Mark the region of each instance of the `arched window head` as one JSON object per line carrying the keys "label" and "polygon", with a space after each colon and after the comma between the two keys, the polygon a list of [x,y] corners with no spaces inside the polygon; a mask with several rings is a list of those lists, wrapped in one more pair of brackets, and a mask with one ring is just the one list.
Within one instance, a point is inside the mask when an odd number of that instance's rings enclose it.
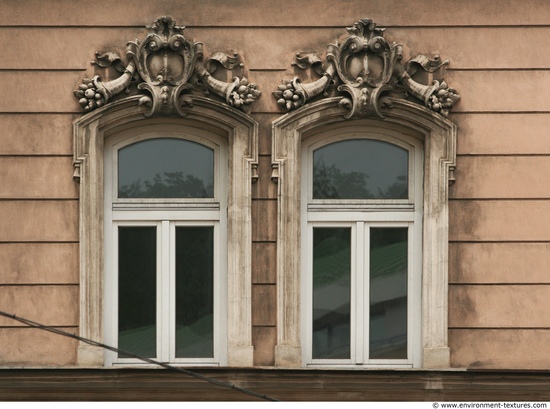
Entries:
{"label": "arched window head", "polygon": [[280,366],[380,366],[438,368],[450,366],[450,353],[447,341],[448,225],[448,183],[452,181],[456,155],[456,125],[416,103],[394,98],[385,98],[384,119],[349,119],[345,97],[332,97],[309,103],[275,121],[273,125],[273,178],[278,181],[278,251],[277,255],[278,325],[276,364]]}
{"label": "arched window head", "polygon": [[313,162],[312,199],[338,199],[342,200],[349,199],[366,200],[371,199],[409,199],[409,187],[408,150],[387,142],[369,139],[349,139],[322,146],[313,151]]}
{"label": "arched window head", "polygon": [[[208,98],[194,95],[193,106],[179,107],[183,117],[166,116],[161,113],[149,119],[140,94],[112,102],[83,116],[74,124],[74,177],[80,184],[80,336],[134,350],[143,355],[181,364],[252,366],[253,360],[251,321],[251,183],[256,177],[258,125],[248,115]],[[133,360],[106,353],[102,349],[83,344],[78,346],[78,364],[85,366],[133,364]],[[137,299],[141,308],[134,308]]]}
{"label": "arched window head", "polygon": [[137,142],[122,148],[118,151],[118,170],[117,185],[118,198],[214,198],[214,150],[198,143],[184,139],[168,138],[161,137]]}
{"label": "arched window head", "polygon": [[351,122],[344,126],[312,129],[302,141],[301,177],[301,273],[302,345],[303,365],[332,367],[337,366],[369,367],[383,365],[398,367],[419,367],[421,354],[420,293],[422,246],[421,224],[422,216],[423,145],[421,141],[395,130],[362,126]]}
{"label": "arched window head", "polygon": [[[147,125],[114,133],[105,139],[105,228],[105,337],[108,344],[144,357],[171,363],[217,365],[226,363],[227,256],[227,228],[228,140],[222,136],[190,125],[171,126],[161,124]],[[139,360],[108,352],[106,356],[106,365],[139,364]]]}

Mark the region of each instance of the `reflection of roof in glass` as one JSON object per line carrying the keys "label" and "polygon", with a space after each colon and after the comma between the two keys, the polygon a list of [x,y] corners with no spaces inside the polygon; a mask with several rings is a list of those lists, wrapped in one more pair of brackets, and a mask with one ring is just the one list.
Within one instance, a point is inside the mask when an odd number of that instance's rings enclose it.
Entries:
{"label": "reflection of roof in glass", "polygon": [[[314,258],[313,264],[314,280],[315,285],[324,285],[333,281],[345,274],[349,274],[350,268],[350,252],[349,248],[344,248],[336,252],[328,253],[324,251],[327,247],[334,248],[334,243],[326,243],[330,241],[342,241],[336,237],[335,239],[326,240],[314,249],[324,256]],[[395,273],[399,273],[407,270],[407,242],[399,242],[397,243],[373,249],[370,256],[370,274],[371,278],[386,276]],[[342,242],[340,248],[346,244]]]}
{"label": "reflection of roof in glass", "polygon": [[[185,340],[184,345],[179,347],[176,354],[181,357],[185,355],[192,357],[212,357],[213,352],[213,315],[208,315],[187,326],[177,326],[176,331],[176,340]],[[154,345],[156,345],[156,327],[154,325],[119,332],[119,348],[125,351],[148,357],[154,357],[153,354],[145,352],[154,350]],[[122,358],[127,358],[127,356],[119,356]]]}

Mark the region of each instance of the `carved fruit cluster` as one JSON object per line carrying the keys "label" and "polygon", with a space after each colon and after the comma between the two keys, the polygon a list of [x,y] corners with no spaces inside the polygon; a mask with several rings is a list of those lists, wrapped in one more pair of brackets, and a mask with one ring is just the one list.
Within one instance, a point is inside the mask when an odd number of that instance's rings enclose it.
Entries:
{"label": "carved fruit cluster", "polygon": [[253,83],[249,84],[247,79],[244,76],[240,81],[240,85],[231,92],[229,100],[231,105],[237,108],[240,108],[245,105],[249,105],[253,103],[261,94],[256,84]]}
{"label": "carved fruit cluster", "polygon": [[272,93],[277,99],[277,105],[282,109],[289,111],[293,109],[299,108],[303,103],[300,95],[293,85],[292,81],[284,80],[283,84],[279,85],[277,90]]}
{"label": "carved fruit cluster", "polygon": [[428,107],[435,111],[440,113],[442,116],[447,117],[451,108],[460,98],[455,89],[449,88],[446,82],[442,81],[437,91],[434,92],[430,97],[427,103]]}
{"label": "carved fruit cluster", "polygon": [[97,91],[97,89],[92,80],[85,79],[81,85],[79,85],[79,89],[75,91],[75,96],[79,98],[79,102],[85,111],[87,112],[99,107],[105,104],[105,98],[102,94]]}

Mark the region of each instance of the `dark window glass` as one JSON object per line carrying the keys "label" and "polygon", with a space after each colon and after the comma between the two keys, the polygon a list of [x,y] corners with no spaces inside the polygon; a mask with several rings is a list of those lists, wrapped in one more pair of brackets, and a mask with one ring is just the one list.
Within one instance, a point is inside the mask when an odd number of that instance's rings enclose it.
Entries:
{"label": "dark window glass", "polygon": [[[156,227],[119,227],[118,276],[118,347],[123,350],[147,357],[156,357]],[[121,355],[120,358],[128,358]]]}
{"label": "dark window glass", "polygon": [[408,228],[370,228],[370,326],[369,355],[370,359],[407,359],[407,306],[408,232]]}
{"label": "dark window glass", "polygon": [[375,140],[363,139],[336,142],[313,151],[313,199],[408,199],[408,151],[390,143]]}
{"label": "dark window glass", "polygon": [[212,198],[214,186],[214,151],[206,146],[186,140],[166,138],[159,138],[142,141],[125,147],[118,151],[118,198]]}
{"label": "dark window glass", "polygon": [[176,358],[196,358],[213,357],[213,338],[214,334],[213,323],[214,313],[213,290],[213,276],[214,272],[213,261],[214,248],[213,239],[213,227],[176,227]]}
{"label": "dark window glass", "polygon": [[351,251],[351,228],[313,228],[313,305],[312,358],[317,359],[350,359],[350,305]]}

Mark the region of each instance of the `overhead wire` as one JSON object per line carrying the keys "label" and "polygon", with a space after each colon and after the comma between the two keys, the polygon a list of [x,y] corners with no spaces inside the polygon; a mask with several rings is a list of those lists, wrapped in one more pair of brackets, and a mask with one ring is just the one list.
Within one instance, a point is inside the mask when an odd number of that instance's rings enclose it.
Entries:
{"label": "overhead wire", "polygon": [[87,344],[105,349],[119,354],[128,357],[137,359],[147,363],[156,365],[175,372],[179,372],[224,388],[230,389],[239,392],[267,401],[280,401],[265,394],[261,394],[239,386],[212,378],[181,367],[177,367],[172,365],[116,348],[109,345],[74,334],[21,317],[0,310],[0,316],[6,317],[19,322],[27,326],[56,334],[62,336],[72,338]]}

